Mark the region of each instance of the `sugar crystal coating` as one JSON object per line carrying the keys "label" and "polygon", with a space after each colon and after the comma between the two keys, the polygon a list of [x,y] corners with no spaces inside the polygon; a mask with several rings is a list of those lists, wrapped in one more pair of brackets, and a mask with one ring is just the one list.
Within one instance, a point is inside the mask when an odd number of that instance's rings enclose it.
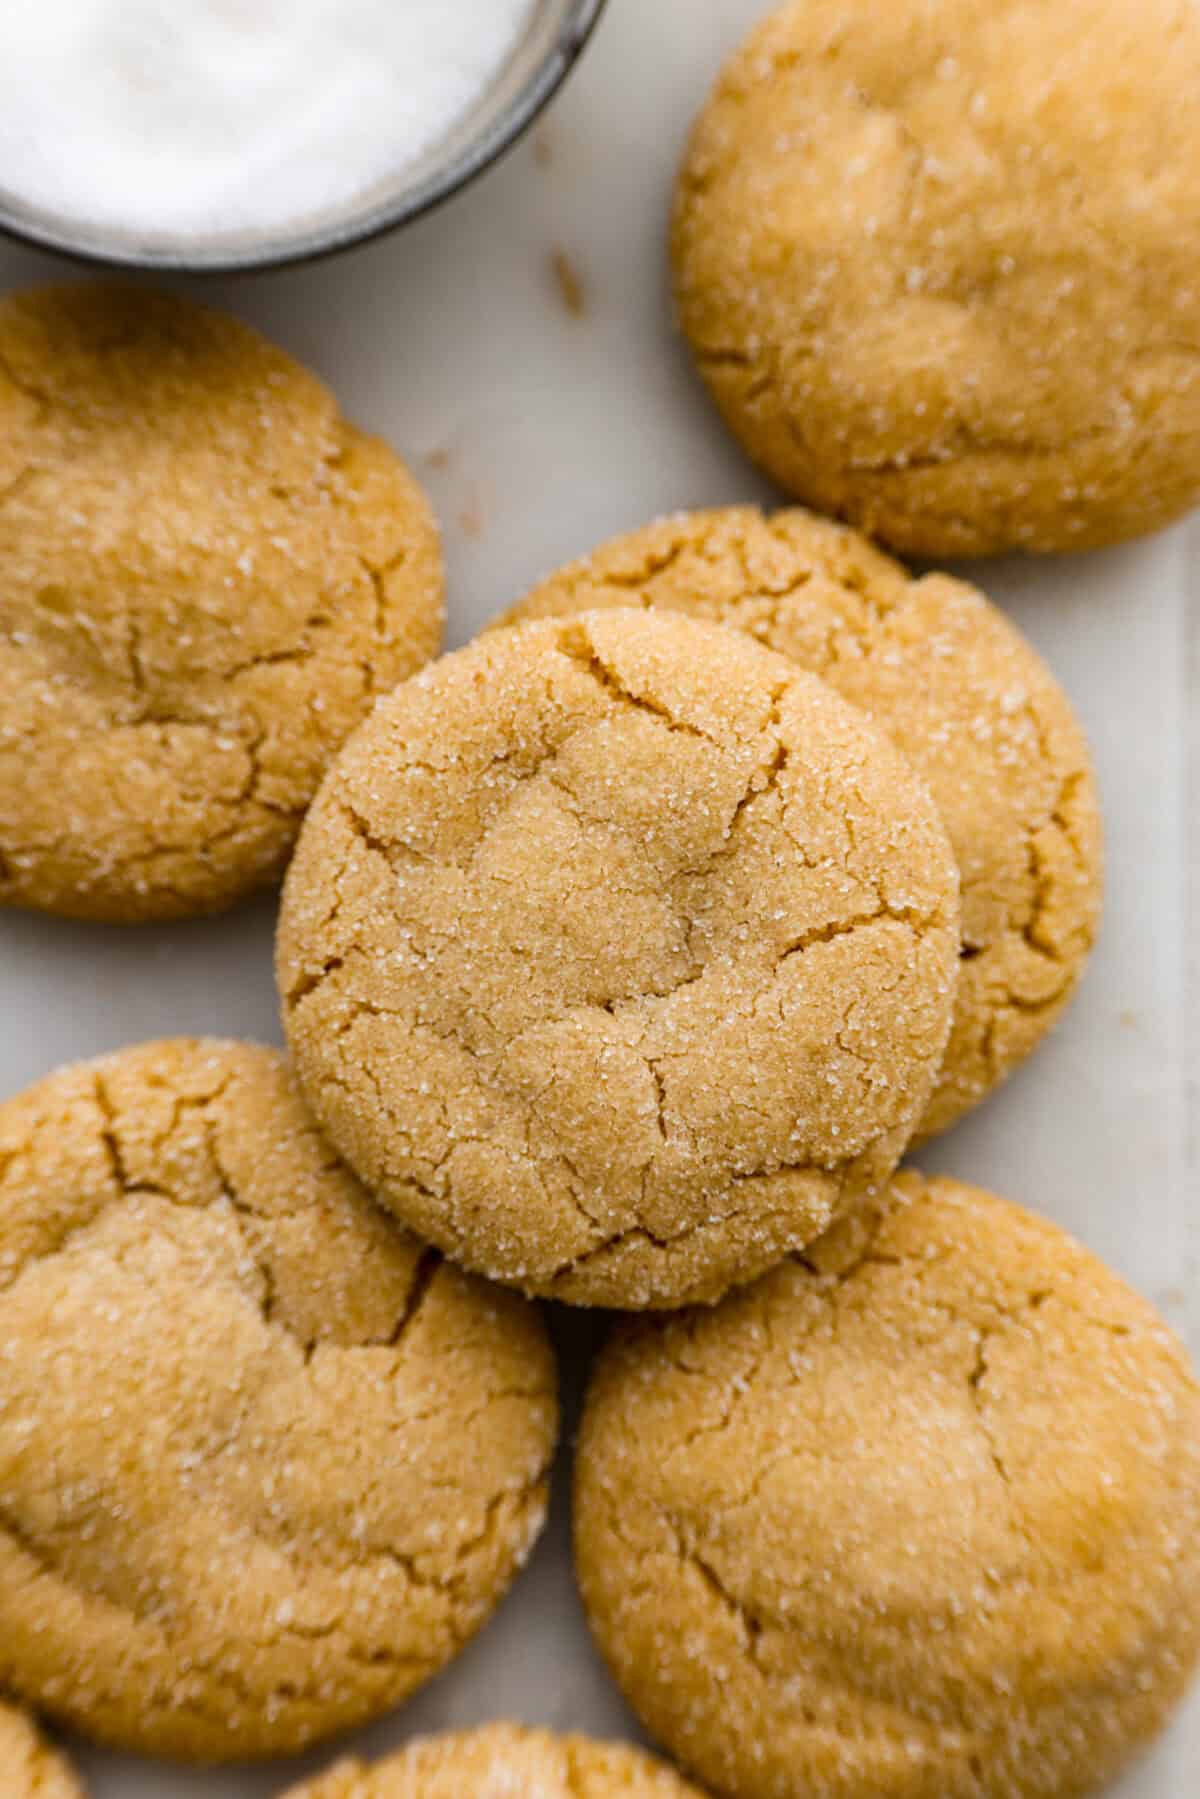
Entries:
{"label": "sugar crystal coating", "polygon": [[142,1046],[61,1071],[0,1107],[0,1687],[101,1741],[143,1752],[216,1761],[288,1752],[382,1713],[439,1670],[490,1615],[541,1529],[557,1422],[552,1353],[535,1312],[515,1296],[468,1279],[393,1227],[338,1161],[298,1099],[279,1055],[247,1045],[183,1040]]}
{"label": "sugar crystal coating", "polygon": [[22,1712],[0,1702],[0,1789],[7,1799],[85,1799],[83,1787],[65,1759],[51,1748],[28,1717]]}
{"label": "sugar crystal coating", "polygon": [[600,1356],[585,1410],[576,1475],[576,1554],[583,1596],[598,1642],[628,1698],[656,1738],[713,1790],[757,1799],[1070,1799],[1110,1780],[1165,1722],[1193,1673],[1200,1644],[1200,1391],[1183,1349],[1151,1307],[1056,1227],[962,1183],[904,1174],[883,1203],[862,1209],[809,1251],[710,1311],[631,1323]]}
{"label": "sugar crystal coating", "polygon": [[328,390],[290,358],[235,320],[161,293],[91,283],[22,293],[0,302],[0,902],[121,923],[217,910],[281,875],[302,816],[331,757],[374,699],[437,651],[443,580],[437,531],[424,496],[392,450],[343,421]]}
{"label": "sugar crystal coating", "polygon": [[962,956],[953,1028],[940,1078],[917,1134],[925,1138],[951,1126],[1029,1054],[1062,1015],[1097,935],[1102,889],[1100,811],[1087,743],[1067,697],[1032,647],[998,609],[973,587],[938,573],[915,579],[856,532],[795,508],[767,517],[753,507],[731,507],[667,518],[621,537],[549,576],[499,622],[504,624],[604,607],[665,609],[734,626],[829,682],[843,697],[867,711],[930,787],[958,861],[962,892]]}
{"label": "sugar crystal coating", "polygon": [[1076,550],[1161,528],[1200,497],[1200,20],[1193,0],[791,0],[762,23],[729,61],[692,134],[678,185],[672,247],[680,323],[721,412],[750,455],[795,497],[858,524],[898,548],[936,558],[1022,548]]}
{"label": "sugar crystal coating", "polygon": [[372,1764],[350,1759],[285,1794],[284,1799],[704,1799],[698,1792],[663,1763],[628,1745],[603,1743],[576,1735],[561,1736],[508,1724],[495,1724],[473,1731],[417,1740],[396,1754]]}
{"label": "sugar crystal coating", "polygon": [[380,1199],[421,1235],[476,1271],[547,1296],[636,1308],[712,1298],[818,1235],[836,1214],[890,1174],[928,1100],[949,1029],[958,963],[957,872],[931,799],[884,738],[822,683],[737,633],[663,613],[591,613],[490,635],[406,684],[379,706],[339,759],[307,820],[285,888],[277,956],[286,1027],[301,1084],[333,1140]]}

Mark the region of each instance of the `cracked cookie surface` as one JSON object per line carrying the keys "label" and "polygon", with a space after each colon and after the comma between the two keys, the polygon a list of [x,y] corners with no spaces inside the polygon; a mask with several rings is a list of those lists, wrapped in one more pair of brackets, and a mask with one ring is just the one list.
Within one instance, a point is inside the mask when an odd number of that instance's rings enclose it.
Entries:
{"label": "cracked cookie surface", "polygon": [[888,1196],[714,1311],[630,1324],[602,1352],[584,1410],[575,1491],[576,1563],[592,1628],[623,1690],[650,1730],[704,1782],[747,1799],[1065,1799],[1106,1783],[1164,1722],[1186,1686],[1200,1646],[1200,1394],[1183,1349],[1152,1308],[1057,1227],[962,1183],[902,1174]]}
{"label": "cracked cookie surface", "polygon": [[562,1736],[510,1724],[498,1724],[471,1731],[416,1740],[397,1754],[372,1764],[349,1759],[313,1780],[290,1790],[283,1799],[703,1799],[696,1789],[655,1758],[628,1745],[600,1742],[577,1735]]}
{"label": "cracked cookie surface", "polygon": [[331,757],[374,700],[438,650],[443,582],[438,534],[425,498],[392,450],[343,421],[323,384],[240,322],[157,292],[91,284],[27,292],[0,302],[0,903],[121,922],[213,911],[281,875],[305,809]]}
{"label": "cracked cookie surface", "polygon": [[887,741],[823,684],[734,631],[662,613],[595,612],[490,635],[406,684],[379,707],[338,760],[308,817],[285,888],[277,956],[286,1027],[302,1086],[333,1140],[384,1202],[422,1236],[478,1272],[568,1302],[637,1308],[713,1298],[818,1235],[841,1209],[890,1174],[926,1104],[944,1050],[957,974],[957,870],[931,800]]}
{"label": "cracked cookie surface", "polygon": [[385,1711],[446,1664],[490,1614],[540,1531],[556,1428],[555,1372],[538,1314],[516,1296],[471,1280],[416,1244],[376,1209],[318,1133],[277,1054],[247,1045],[183,1040],[146,1045],[61,1071],[0,1107],[0,1686],[98,1740],[140,1751],[214,1761],[287,1752]]}
{"label": "cracked cookie surface", "polygon": [[1018,548],[1071,551],[1158,529],[1200,499],[1200,117],[1200,12],[1190,0],[952,0],[792,0],[757,28],[727,65],[693,131],[678,185],[672,241],[677,310],[699,368],[727,423],[750,455],[791,494],[915,554],[946,557]]}
{"label": "cracked cookie surface", "polygon": [[621,537],[549,577],[499,622],[504,624],[604,607],[642,607],[680,612],[738,628],[822,678],[873,717],[928,785],[955,851],[962,882],[962,959],[952,1032],[938,1084],[917,1134],[925,1138],[949,1127],[1030,1054],[1065,1009],[1097,935],[1102,887],[1101,815],[1087,744],[1067,698],[1036,652],[999,610],[967,584],[936,573],[916,580],[856,532],[795,508],[767,517],[751,506],[669,517]]}
{"label": "cracked cookie surface", "polygon": [[84,1789],[65,1759],[52,1749],[26,1715],[0,1701],[0,1789],[7,1799],[85,1799]]}

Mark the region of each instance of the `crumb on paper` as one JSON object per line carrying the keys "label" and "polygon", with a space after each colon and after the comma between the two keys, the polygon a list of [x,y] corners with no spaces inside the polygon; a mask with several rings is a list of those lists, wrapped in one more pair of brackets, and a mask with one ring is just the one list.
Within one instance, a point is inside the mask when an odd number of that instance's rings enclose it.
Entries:
{"label": "crumb on paper", "polygon": [[539,168],[548,169],[553,165],[555,155],[553,134],[548,126],[543,125],[534,133],[533,146],[535,163]]}
{"label": "crumb on paper", "polygon": [[1155,1297],[1155,1304],[1168,1316],[1186,1314],[1190,1302],[1188,1292],[1179,1286],[1172,1286],[1160,1290]]}
{"label": "crumb on paper", "polygon": [[1132,1030],[1137,1029],[1140,1024],[1140,1017],[1136,1010],[1126,1008],[1119,1013],[1119,1024],[1123,1029]]}
{"label": "crumb on paper", "polygon": [[424,458],[426,466],[436,471],[443,471],[448,469],[453,459],[453,452],[448,447],[438,447],[426,453]]}
{"label": "crumb on paper", "polygon": [[577,266],[565,250],[559,247],[552,254],[551,267],[563,306],[570,316],[577,319],[584,318],[588,309],[587,291],[583,278]]}
{"label": "crumb on paper", "polygon": [[482,505],[479,497],[476,493],[470,497],[459,513],[458,522],[465,535],[473,539],[479,539],[484,535],[485,521]]}

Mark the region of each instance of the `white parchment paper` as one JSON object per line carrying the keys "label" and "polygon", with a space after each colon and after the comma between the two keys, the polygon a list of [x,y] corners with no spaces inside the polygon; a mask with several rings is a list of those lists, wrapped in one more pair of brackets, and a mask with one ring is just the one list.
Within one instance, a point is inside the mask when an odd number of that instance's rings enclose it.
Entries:
{"label": "white parchment paper", "polygon": [[[668,509],[769,496],[718,427],[669,329],[663,235],[670,179],[687,123],[724,53],[763,9],[758,0],[614,0],[580,69],[537,133],[464,197],[404,234],[321,266],[199,288],[275,335],[333,382],[350,414],[392,438],[432,493],[445,527],[450,570],[450,643],[459,643],[556,563]],[[1054,1040],[982,1111],[926,1153],[924,1161],[1033,1205],[1076,1233],[1141,1287],[1200,1348],[1196,1056],[1200,995],[1196,903],[1200,890],[1200,534],[1193,525],[1115,552],[1050,563],[1010,562],[970,570],[1038,643],[1075,699],[1093,738],[1106,808],[1110,869],[1107,929],[1081,996]],[[218,921],[127,933],[0,915],[0,1094],[13,1092],[60,1062],[154,1035],[198,1031],[279,1040],[270,958],[274,904],[268,899]],[[437,1684],[353,1745],[378,1752],[418,1731],[506,1716],[617,1735],[637,1733],[591,1650],[572,1590],[566,1520],[569,1469],[563,1456],[552,1525],[531,1566],[490,1628]],[[331,1758],[329,1749],[295,1765],[199,1774],[79,1750],[98,1799],[260,1799]],[[1186,1799],[1200,1791],[1200,1692],[1172,1732],[1120,1790],[1122,1799]],[[567,1394],[577,1391],[598,1321],[557,1316]],[[12,247],[0,249],[0,288],[63,273],[62,266]],[[584,295],[579,316],[565,304],[553,262],[566,256]]]}

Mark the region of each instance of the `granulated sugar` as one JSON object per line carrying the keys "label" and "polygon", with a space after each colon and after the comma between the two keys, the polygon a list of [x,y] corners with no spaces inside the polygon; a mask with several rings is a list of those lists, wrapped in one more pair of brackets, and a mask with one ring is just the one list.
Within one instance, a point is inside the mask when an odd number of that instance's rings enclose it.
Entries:
{"label": "granulated sugar", "polygon": [[65,219],[149,234],[176,236],[287,225],[351,199],[430,149],[477,100],[520,40],[536,0],[36,0],[36,4],[0,7],[0,191],[11,199]]}

